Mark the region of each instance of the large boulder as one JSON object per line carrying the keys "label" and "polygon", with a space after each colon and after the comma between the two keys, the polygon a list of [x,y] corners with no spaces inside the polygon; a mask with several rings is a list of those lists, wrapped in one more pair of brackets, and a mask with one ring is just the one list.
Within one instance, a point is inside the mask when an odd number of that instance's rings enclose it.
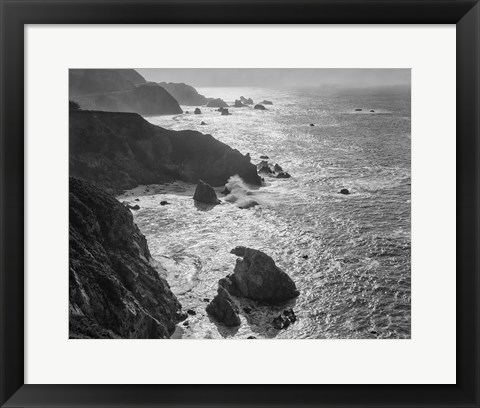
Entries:
{"label": "large boulder", "polygon": [[198,107],[194,110],[194,114],[201,114],[202,113],[200,109]]}
{"label": "large boulder", "polygon": [[240,257],[237,261],[233,274],[230,278],[240,293],[245,297],[255,300],[262,301],[274,304],[284,302],[297,297],[299,293],[293,280],[283,271],[277,267],[273,259],[265,253],[254,249],[243,247],[236,247],[230,252]]}
{"label": "large boulder", "polygon": [[214,205],[221,203],[216,194],[213,188],[208,184],[201,180],[199,180],[193,198],[197,201],[205,204]]}
{"label": "large boulder", "polygon": [[219,285],[217,292],[217,294],[211,302],[207,305],[206,309],[207,313],[208,313],[214,317],[219,321],[227,326],[239,326],[241,322],[239,316],[239,309],[230,295],[223,287]]}
{"label": "large boulder", "polygon": [[228,104],[220,98],[215,98],[217,99],[210,99],[208,103],[207,102],[207,107],[214,107],[218,108],[223,107],[228,107]]}
{"label": "large boulder", "polygon": [[181,305],[171,291],[167,281],[159,275],[167,271],[155,269],[151,264],[151,257],[145,238],[133,221],[133,216],[129,210],[111,195],[84,181],[70,177],[69,189],[69,338],[169,338],[174,332],[176,323],[182,318]]}
{"label": "large boulder", "polygon": [[254,109],[259,110],[266,110],[265,106],[261,105],[262,104],[258,104],[254,106]]}

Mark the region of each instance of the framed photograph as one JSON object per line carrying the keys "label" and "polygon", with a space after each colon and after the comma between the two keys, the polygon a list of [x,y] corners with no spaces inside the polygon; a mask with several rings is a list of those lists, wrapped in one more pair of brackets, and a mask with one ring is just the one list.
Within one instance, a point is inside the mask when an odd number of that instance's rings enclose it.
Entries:
{"label": "framed photograph", "polygon": [[412,407],[479,407],[478,275],[480,7],[477,1],[222,1],[17,1],[1,0],[1,290],[1,407],[248,407],[359,406]]}

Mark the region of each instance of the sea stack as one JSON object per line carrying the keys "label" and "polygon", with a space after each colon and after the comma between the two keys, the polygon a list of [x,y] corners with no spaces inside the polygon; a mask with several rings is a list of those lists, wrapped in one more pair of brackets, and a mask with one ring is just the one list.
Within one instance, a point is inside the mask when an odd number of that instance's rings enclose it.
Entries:
{"label": "sea stack", "polygon": [[263,252],[253,249],[245,247],[236,247],[230,252],[240,257],[237,261],[231,280],[243,297],[274,304],[281,303],[297,297],[299,293],[293,280],[283,271],[277,267],[273,259]]}
{"label": "sea stack", "polygon": [[208,184],[201,180],[199,180],[193,198],[197,201],[201,203],[212,205],[216,205],[221,203],[216,194],[213,188]]}

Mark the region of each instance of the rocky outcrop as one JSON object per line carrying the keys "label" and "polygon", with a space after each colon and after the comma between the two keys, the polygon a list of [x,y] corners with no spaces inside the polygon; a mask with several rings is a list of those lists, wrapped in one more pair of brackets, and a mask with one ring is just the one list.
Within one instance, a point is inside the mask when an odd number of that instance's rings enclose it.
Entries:
{"label": "rocky outcrop", "polygon": [[254,109],[259,110],[266,110],[265,106],[261,105],[262,104],[258,104],[254,106]]}
{"label": "rocky outcrop", "polygon": [[264,301],[270,303],[281,303],[297,297],[299,293],[294,282],[285,272],[278,268],[272,258],[264,253],[254,249],[243,247],[236,247],[230,252],[240,257],[237,261],[233,274],[230,278],[232,283],[237,289],[242,296],[255,300]]}
{"label": "rocky outcrop", "polygon": [[219,321],[227,326],[239,326],[241,322],[239,316],[239,309],[235,302],[227,291],[222,286],[218,286],[217,295],[213,299],[207,306],[206,309],[207,312]]}
{"label": "rocky outcrop", "polygon": [[193,106],[199,106],[206,105],[210,99],[198,93],[198,91],[193,87],[187,84],[183,83],[172,83],[160,82],[159,85],[170,93],[177,101],[180,105]]}
{"label": "rocky outcrop", "polygon": [[198,108],[197,107],[194,111],[194,114],[201,114],[202,113],[200,109]]}
{"label": "rocky outcrop", "polygon": [[288,328],[289,326],[297,320],[297,318],[293,310],[294,309],[285,309],[282,314],[275,318],[272,323],[274,327],[275,328],[279,330]]}
{"label": "rocky outcrop", "polygon": [[221,115],[224,116],[226,116],[231,115],[231,114],[228,109],[229,108],[223,108],[221,111]]}
{"label": "rocky outcrop", "polygon": [[208,184],[201,180],[199,180],[194,195],[193,199],[199,202],[206,204],[212,205],[216,205],[221,203],[216,194],[213,188]]}
{"label": "rocky outcrop", "polygon": [[123,69],[74,69],[69,71],[69,99],[73,100],[79,104],[82,109],[115,112],[132,112],[147,116],[152,115],[161,115],[182,113],[180,106],[172,95],[156,83],[147,83],[143,77],[135,70]]}
{"label": "rocky outcrop", "polygon": [[181,306],[171,291],[168,284],[150,264],[150,255],[146,240],[134,223],[132,213],[112,196],[88,183],[75,178],[70,178],[69,207],[69,338],[169,338],[174,331],[175,325],[181,318]]}
{"label": "rocky outcrop", "polygon": [[207,107],[212,107],[217,108],[224,107],[228,107],[228,105],[226,102],[219,98],[215,98],[217,99],[212,99],[207,103]]}
{"label": "rocky outcrop", "polygon": [[339,193],[345,195],[349,195],[350,193],[348,189],[344,188],[342,188]]}
{"label": "rocky outcrop", "polygon": [[283,179],[289,178],[292,176],[287,172],[282,172],[284,171],[280,172],[276,175],[276,178]]}
{"label": "rocky outcrop", "polygon": [[247,105],[251,105],[254,104],[253,100],[250,98],[248,98],[248,99],[242,96],[240,96],[240,101],[245,104]]}
{"label": "rocky outcrop", "polygon": [[244,104],[239,100],[235,100],[234,105],[234,107],[239,108],[243,107],[247,107],[249,106]]}
{"label": "rocky outcrop", "polygon": [[257,173],[256,168],[246,156],[224,144],[209,135],[194,131],[171,131],[151,124],[136,114],[87,111],[70,111],[69,135],[70,139],[70,153],[69,158],[70,174],[90,181],[115,193],[141,185],[156,184],[177,180],[196,183],[201,179],[213,186],[225,185],[230,177],[237,174],[248,184],[261,185],[261,180]]}
{"label": "rocky outcrop", "polygon": [[275,164],[273,170],[278,173],[281,172],[283,172],[283,168],[278,164]]}

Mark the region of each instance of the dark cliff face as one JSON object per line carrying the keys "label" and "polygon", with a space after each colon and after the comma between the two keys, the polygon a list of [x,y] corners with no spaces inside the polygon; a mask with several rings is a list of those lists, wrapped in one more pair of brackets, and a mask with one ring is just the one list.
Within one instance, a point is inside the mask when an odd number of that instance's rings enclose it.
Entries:
{"label": "dark cliff face", "polygon": [[134,70],[122,69],[85,69],[77,70],[69,71],[69,99],[78,103],[82,109],[89,109],[116,112],[132,112],[147,116],[152,115],[178,114],[183,112],[174,97],[162,87],[154,83],[147,83],[143,77]]}
{"label": "dark cliff face", "polygon": [[71,177],[69,196],[69,316],[70,338],[168,338],[174,331],[181,307],[178,301],[171,291],[168,284],[149,263],[150,255],[145,238],[134,223],[131,213],[112,196],[88,183]]}
{"label": "dark cliff face", "polygon": [[182,83],[170,83],[162,82],[158,84],[169,92],[181,105],[194,106],[199,106],[206,105],[210,99],[198,93],[196,89],[189,85]]}
{"label": "dark cliff face", "polygon": [[117,192],[134,187],[140,184],[153,184],[176,180],[182,180],[196,183],[201,179],[213,186],[220,186],[226,183],[229,177],[237,174],[250,184],[261,185],[261,180],[254,165],[250,162],[250,158],[222,143],[211,136],[194,131],[171,131],[151,124],[137,114],[88,111],[70,111],[70,154],[69,159],[70,175],[85,179],[111,191]]}

